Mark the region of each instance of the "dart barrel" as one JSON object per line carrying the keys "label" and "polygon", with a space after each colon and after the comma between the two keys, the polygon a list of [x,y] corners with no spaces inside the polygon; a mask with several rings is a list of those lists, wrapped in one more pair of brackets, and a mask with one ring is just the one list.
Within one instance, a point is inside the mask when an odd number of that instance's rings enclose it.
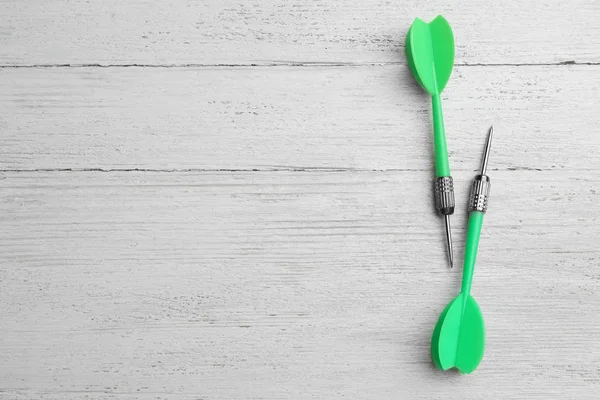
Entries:
{"label": "dart barrel", "polygon": [[454,194],[453,179],[449,176],[444,177],[438,177],[435,181],[435,189],[434,187],[436,209],[440,214],[445,215],[450,215],[454,213],[455,205],[455,198]]}
{"label": "dart barrel", "polygon": [[487,175],[477,175],[473,181],[471,188],[468,206],[468,211],[479,211],[485,213],[487,210],[491,184],[490,179]]}

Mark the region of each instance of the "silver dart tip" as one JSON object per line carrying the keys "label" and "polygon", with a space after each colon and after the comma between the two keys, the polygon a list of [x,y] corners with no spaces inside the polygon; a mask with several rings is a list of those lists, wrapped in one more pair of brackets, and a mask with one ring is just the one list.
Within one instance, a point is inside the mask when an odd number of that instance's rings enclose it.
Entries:
{"label": "silver dart tip", "polygon": [[493,134],[493,126],[490,126],[487,139],[486,144],[483,161],[482,162],[481,171],[481,175],[485,175],[486,174],[489,157],[490,153],[491,145]]}
{"label": "silver dart tip", "polygon": [[448,256],[451,269],[452,267],[453,269],[453,249],[451,232],[450,223],[450,215],[446,214],[445,217],[446,236],[447,242]]}

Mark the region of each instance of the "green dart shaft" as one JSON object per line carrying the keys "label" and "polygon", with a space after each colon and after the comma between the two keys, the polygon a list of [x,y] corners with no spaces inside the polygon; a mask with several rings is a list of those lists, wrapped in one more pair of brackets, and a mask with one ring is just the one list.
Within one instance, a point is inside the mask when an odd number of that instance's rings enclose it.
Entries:
{"label": "green dart shaft", "polygon": [[464,264],[462,285],[461,290],[462,293],[470,294],[474,270],[479,242],[482,225],[483,222],[484,212],[478,211],[472,211],[469,215],[467,235]]}
{"label": "green dart shaft", "polygon": [[442,108],[441,97],[438,93],[432,96],[432,109],[434,133],[434,147],[435,159],[436,177],[449,177],[451,176],[449,164],[448,154]]}
{"label": "green dart shaft", "polygon": [[468,295],[471,289],[472,280],[484,215],[487,209],[490,190],[490,179],[486,174],[493,132],[493,127],[490,127],[486,143],[481,169],[481,173],[475,177],[472,184],[468,207],[469,212],[469,216],[465,254],[463,276],[461,292]]}

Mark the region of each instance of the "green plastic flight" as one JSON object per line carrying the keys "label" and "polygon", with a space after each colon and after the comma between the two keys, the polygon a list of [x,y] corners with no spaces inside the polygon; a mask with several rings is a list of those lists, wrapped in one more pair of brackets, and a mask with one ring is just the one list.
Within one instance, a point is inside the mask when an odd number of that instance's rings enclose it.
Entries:
{"label": "green plastic flight", "polygon": [[413,75],[417,81],[432,97],[433,118],[434,126],[434,139],[436,170],[436,176],[441,177],[450,176],[450,172],[441,101],[440,95],[448,82],[452,71],[455,51],[454,46],[454,38],[452,30],[446,19],[440,15],[428,24],[417,17],[410,28],[406,40],[406,51],[408,64]]}

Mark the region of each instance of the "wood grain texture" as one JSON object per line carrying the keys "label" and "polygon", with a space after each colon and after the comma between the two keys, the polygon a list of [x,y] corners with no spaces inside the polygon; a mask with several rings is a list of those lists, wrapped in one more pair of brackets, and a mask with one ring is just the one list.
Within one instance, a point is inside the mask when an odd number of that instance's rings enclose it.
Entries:
{"label": "wood grain texture", "polygon": [[[600,392],[600,276],[599,217],[597,107],[600,102],[599,1],[531,1],[366,1],[266,0],[147,1],[0,0],[0,365],[0,400],[151,399],[199,400],[352,399],[534,400],[597,399]],[[473,289],[487,322],[486,356],[478,371],[468,376],[435,371],[429,357],[429,337],[442,307],[458,292],[461,271],[446,268],[442,221],[434,214],[431,189],[432,153],[429,101],[405,67],[403,39],[414,16],[430,18],[443,13],[455,29],[458,62],[444,95],[445,118],[458,207],[453,223],[457,260],[462,260],[468,186],[479,161],[486,129],[493,122],[496,132],[491,159],[492,197],[484,225]]]}
{"label": "wood grain texture", "polygon": [[[597,270],[600,254],[594,235],[600,210],[596,178],[579,174],[530,171],[492,171],[493,200],[485,222],[473,289],[487,320],[488,349],[479,370],[469,377],[434,371],[429,359],[429,336],[440,311],[459,288],[460,270],[446,269],[440,222],[433,214],[427,171],[397,172],[295,172],[207,173],[103,172],[3,173],[0,182],[1,263],[0,302],[3,306],[0,334],[0,399],[302,399],[306,398],[417,399],[595,399],[598,392],[600,279]],[[454,218],[457,243],[463,243],[465,214],[461,207]],[[467,195],[470,171],[456,174],[459,200]]]}
{"label": "wood grain texture", "polygon": [[194,1],[109,0],[101,1],[55,0],[41,2],[33,0],[3,0],[0,4],[0,37],[2,44],[1,65],[62,64],[150,64],[154,65],[195,64],[362,63],[403,62],[403,39],[412,21],[417,16],[430,20],[438,14],[444,14],[454,27],[457,45],[457,63],[506,64],[577,62],[600,62],[597,17],[600,12],[600,4],[596,1],[585,0],[532,2],[519,0],[493,1],[472,0],[459,2],[410,0],[406,1],[366,0],[335,1],[303,0],[296,1],[274,0],[212,0]]}
{"label": "wood grain texture", "polygon": [[[404,66],[339,67],[225,68],[126,68],[114,69],[92,68],[24,69],[0,70],[0,108],[4,111],[0,118],[0,168],[7,170],[63,169],[241,169],[245,170],[302,169],[432,169],[432,131],[429,99],[416,84]],[[485,133],[491,123],[495,124],[498,136],[494,146],[494,164],[499,169],[598,170],[600,161],[589,149],[600,146],[600,137],[594,134],[597,105],[600,101],[600,66],[457,67],[444,94],[445,117],[452,170],[474,170],[478,164]]]}

